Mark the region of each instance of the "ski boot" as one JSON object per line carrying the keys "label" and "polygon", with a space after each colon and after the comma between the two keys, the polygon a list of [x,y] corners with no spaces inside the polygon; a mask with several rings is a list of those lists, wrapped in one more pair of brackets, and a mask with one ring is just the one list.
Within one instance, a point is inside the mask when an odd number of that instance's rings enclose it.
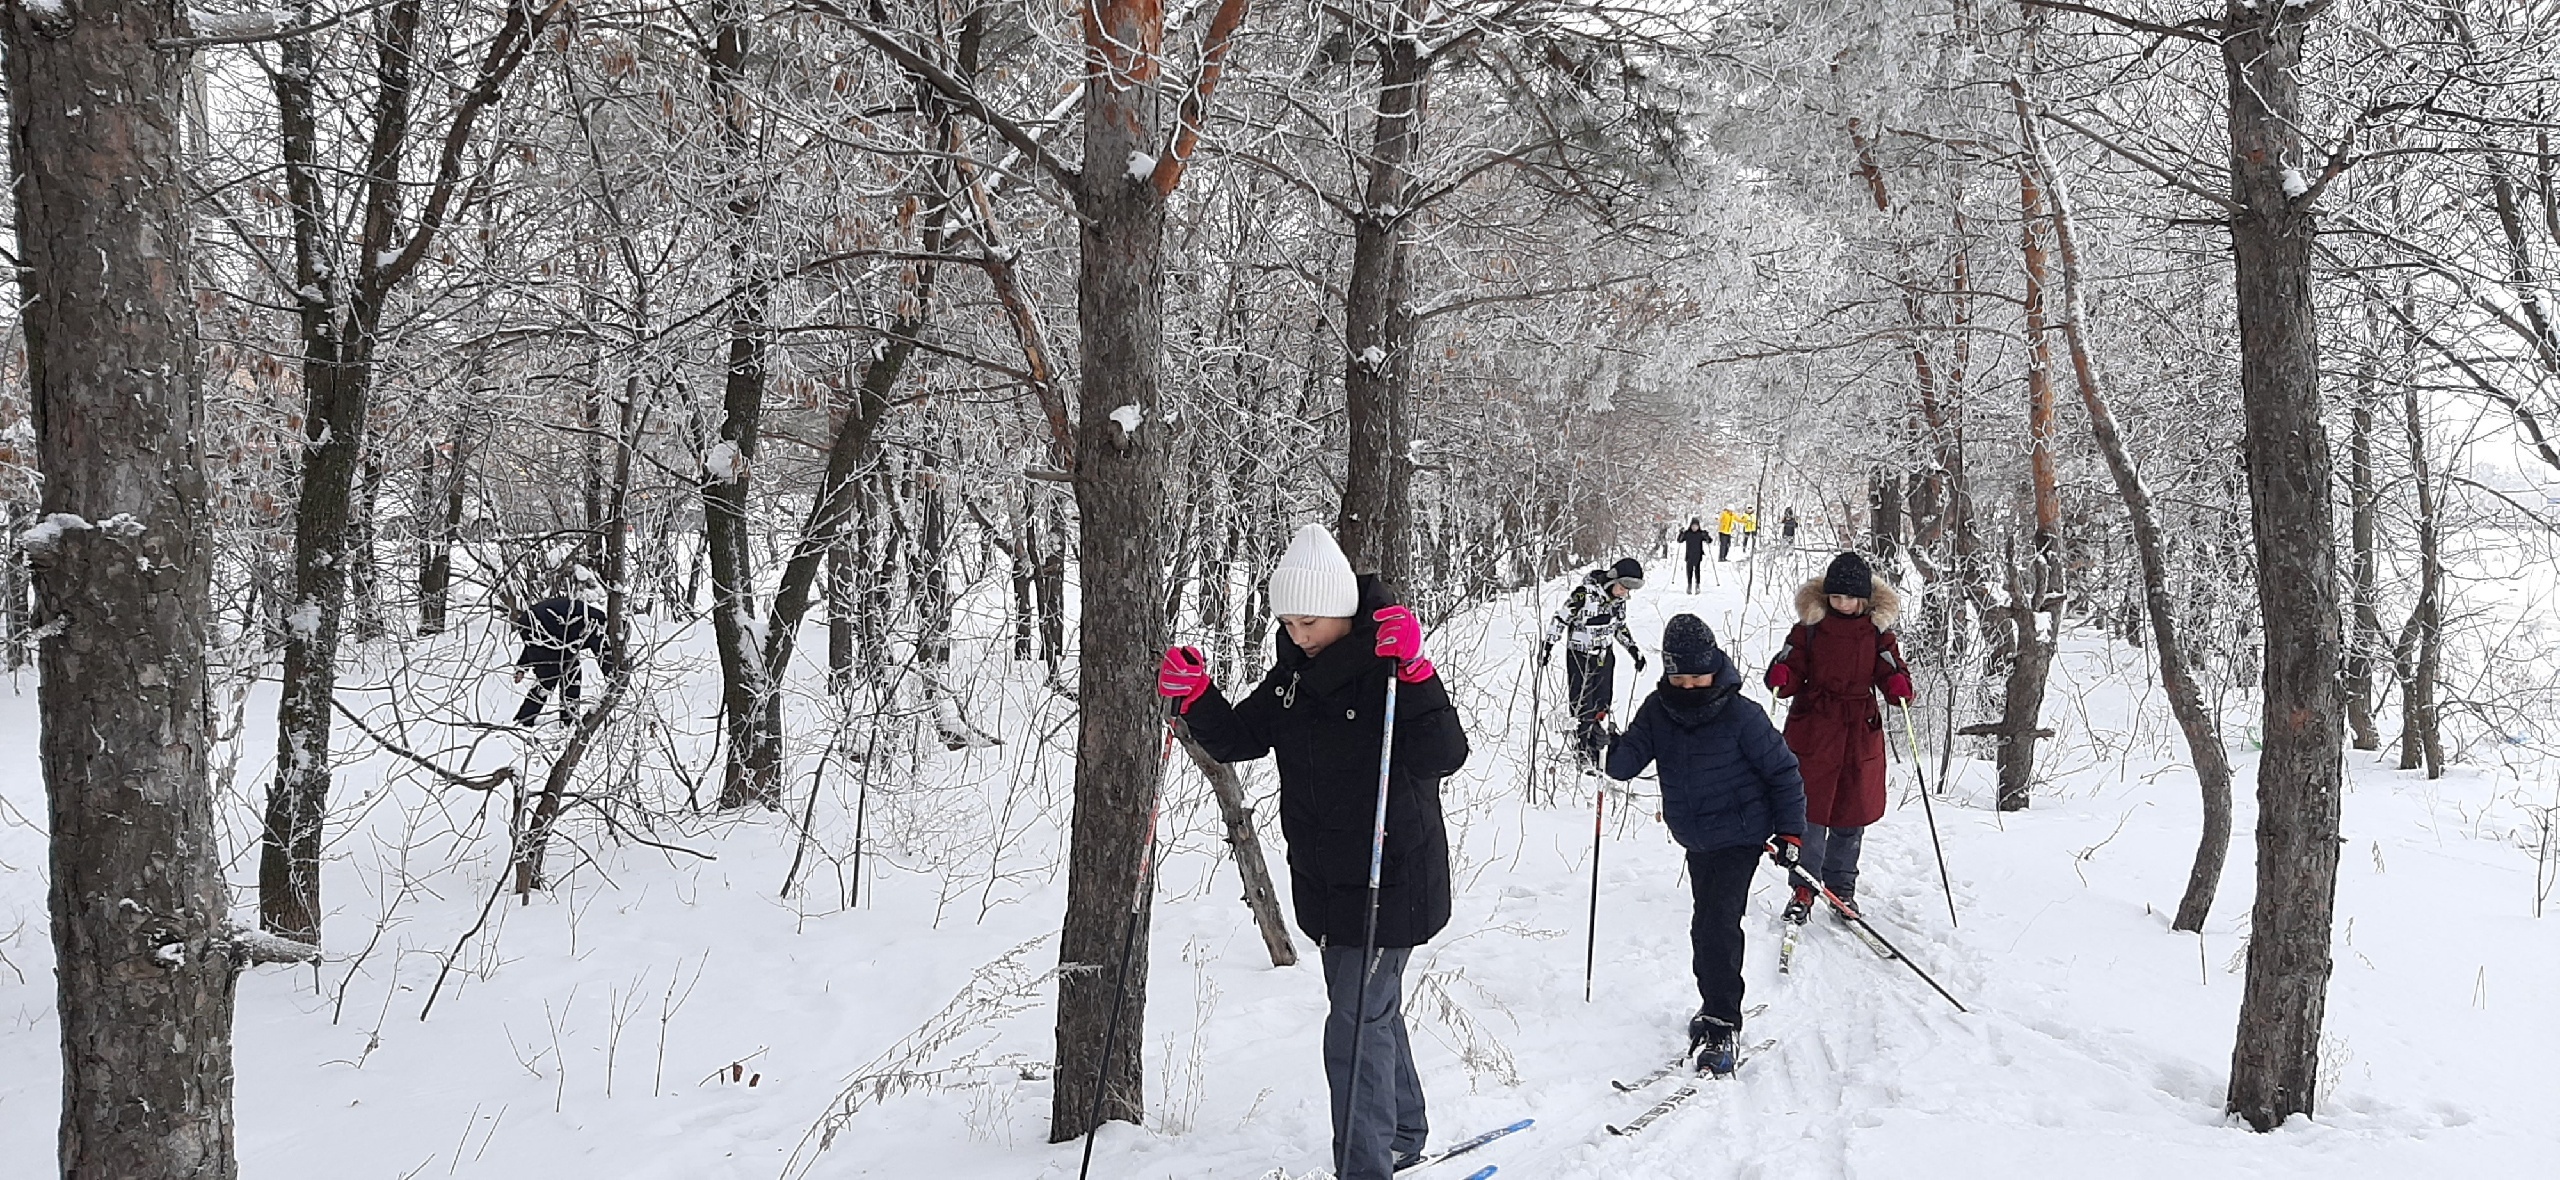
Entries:
{"label": "ski boot", "polygon": [[1723,1021],[1700,1013],[1690,1021],[1691,1045],[1696,1068],[1702,1073],[1720,1077],[1732,1075],[1737,1066],[1737,1028]]}
{"label": "ski boot", "polygon": [[1808,922],[1815,895],[1811,889],[1798,885],[1782,913],[1782,921],[1789,924],[1801,925]]}
{"label": "ski boot", "polygon": [[1849,925],[1851,918],[1862,916],[1856,905],[1854,888],[1842,888],[1831,891],[1839,904],[1839,908],[1834,911],[1834,917],[1843,925]]}

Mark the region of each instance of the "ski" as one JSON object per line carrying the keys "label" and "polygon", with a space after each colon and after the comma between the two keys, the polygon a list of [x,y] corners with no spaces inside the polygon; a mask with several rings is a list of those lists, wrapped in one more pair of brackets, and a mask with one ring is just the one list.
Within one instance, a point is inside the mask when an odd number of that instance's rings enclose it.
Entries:
{"label": "ski", "polygon": [[1782,921],[1783,931],[1780,944],[1777,969],[1780,975],[1787,975],[1791,973],[1792,959],[1797,948],[1800,932],[1803,926],[1799,923]]}
{"label": "ski", "polygon": [[1882,958],[1893,959],[1899,957],[1892,948],[1886,945],[1860,922],[1851,922],[1843,919],[1840,924],[1844,926],[1870,950]]}
{"label": "ski", "polygon": [[[1514,1123],[1488,1131],[1438,1151],[1426,1154],[1412,1163],[1396,1169],[1398,1173],[1413,1172],[1480,1148],[1496,1140],[1528,1128],[1534,1123],[1533,1119],[1524,1118]],[[1475,1180],[1477,1176],[1489,1175],[1492,1169],[1488,1169],[1466,1179]]]}
{"label": "ski", "polygon": [[[1640,1114],[1626,1125],[1609,1124],[1605,1127],[1612,1135],[1631,1136],[1640,1132],[1655,1121],[1686,1103],[1700,1091],[1702,1081],[1711,1080],[1692,1077],[1681,1087]],[[1774,1046],[1775,1038],[1762,1041],[1736,1057],[1736,1072],[1752,1057]]]}

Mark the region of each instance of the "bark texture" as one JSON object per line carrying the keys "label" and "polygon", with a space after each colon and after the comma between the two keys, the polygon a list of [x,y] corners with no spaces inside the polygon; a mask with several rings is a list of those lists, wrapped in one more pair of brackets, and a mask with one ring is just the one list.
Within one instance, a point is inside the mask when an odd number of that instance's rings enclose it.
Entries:
{"label": "bark texture", "polygon": [[2330,494],[2331,458],[2322,415],[2312,257],[2316,219],[2297,199],[2317,158],[2304,139],[2298,74],[2305,31],[2320,9],[2228,0],[2224,36],[2233,208],[2230,212],[2239,329],[2246,456],[2264,638],[2264,747],[2259,769],[2256,892],[2227,1107],[2262,1132],[2313,1108],[2331,954],[2342,769],[2343,714],[2339,682],[2340,614]]}
{"label": "bark texture", "polygon": [[1379,83],[1363,193],[1354,217],[1353,254],[1345,307],[1345,388],[1348,464],[1336,535],[1355,569],[1376,571],[1398,593],[1410,586],[1414,534],[1407,418],[1417,324],[1412,304],[1409,229],[1415,210],[1411,170],[1426,100],[1430,63],[1421,44],[1431,0],[1397,0],[1377,6]]}
{"label": "bark texture", "polygon": [[8,5],[6,62],[27,359],[47,515],[29,539],[42,631],[38,696],[51,843],[49,897],[63,1063],[59,1174],[77,1180],[233,1177],[231,1038],[235,961],[208,780],[209,724],[204,658],[209,601],[206,492],[198,441],[202,367],[195,340],[190,224],[179,134],[186,57],[154,48],[153,41],[186,35],[184,11],[174,0],[34,10]]}

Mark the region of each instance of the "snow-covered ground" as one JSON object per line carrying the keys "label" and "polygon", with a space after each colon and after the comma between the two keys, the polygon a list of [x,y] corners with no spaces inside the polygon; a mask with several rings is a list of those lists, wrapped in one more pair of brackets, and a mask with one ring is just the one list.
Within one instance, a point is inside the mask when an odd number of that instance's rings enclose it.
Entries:
{"label": "snow-covered ground", "polygon": [[[1528,659],[1542,605],[1525,595],[1463,615],[1430,640],[1469,717],[1477,754],[1447,788],[1459,895],[1451,929],[1413,960],[1409,1005],[1438,1144],[1527,1116],[1538,1124],[1469,1158],[1515,1177],[1962,1177],[2539,1175],[2555,1158],[2560,917],[2533,919],[2533,805],[2560,803],[2554,766],[2462,767],[2435,783],[2353,755],[2320,1117],[2257,1136],[2221,1116],[2250,896],[2253,757],[2234,724],[2241,831],[2204,936],[2169,931],[2197,827],[2193,782],[2136,650],[2076,639],[2057,670],[2047,782],[2027,813],[1988,811],[1989,765],[1964,761],[1936,811],[1962,925],[1950,928],[1918,800],[1909,792],[1870,837],[1862,897],[1895,940],[1973,1010],[1962,1015],[1908,973],[1818,920],[1788,978],[1774,973],[1778,877],[1764,871],[1751,911],[1750,1002],[1769,1005],[1744,1038],[1776,1045],[1635,1140],[1605,1133],[1652,1100],[1610,1090],[1674,1050],[1693,1004],[1679,857],[1643,798],[1610,800],[1602,858],[1597,984],[1586,1004],[1582,976],[1593,823],[1590,788],[1567,781],[1552,808],[1527,803]],[[663,821],[648,836],[683,853],[619,841],[581,811],[552,857],[565,879],[527,907],[505,897],[468,937],[502,872],[506,800],[428,783],[349,729],[328,883],[330,959],[321,969],[264,968],[241,980],[236,1038],[242,1171],[258,1177],[1061,1177],[1075,1174],[1077,1146],[1046,1144],[1052,984],[1072,714],[999,650],[966,643],[972,718],[1003,746],[874,754],[865,866],[847,863],[859,777],[848,761],[827,768],[801,889],[780,897],[799,831],[781,817]],[[1318,981],[1308,967],[1272,969],[1241,903],[1204,785],[1185,767],[1172,780],[1146,1028],[1149,1125],[1103,1132],[1093,1174],[1121,1178],[1302,1176],[1326,1162]],[[0,1175],[49,1168],[59,1091],[31,683],[0,707]],[[1765,662],[1782,633],[1792,584],[1763,572],[1747,601],[1738,561],[1696,598],[1665,568],[1632,611],[1649,649],[1670,612],[1697,610],[1748,668]],[[494,719],[513,699],[483,631],[377,655],[371,716],[446,684],[462,711]],[[687,791],[668,765],[703,766],[714,690],[698,661],[629,762],[595,786],[678,806]],[[244,901],[272,686],[251,698],[229,814]],[[513,737],[419,722],[420,703],[399,724],[411,746],[482,771],[520,756]],[[800,716],[795,750],[814,751],[826,719]],[[817,765],[804,755],[789,780],[796,811]],[[1268,768],[1247,779],[1268,817]],[[704,646],[678,634],[667,660]]]}

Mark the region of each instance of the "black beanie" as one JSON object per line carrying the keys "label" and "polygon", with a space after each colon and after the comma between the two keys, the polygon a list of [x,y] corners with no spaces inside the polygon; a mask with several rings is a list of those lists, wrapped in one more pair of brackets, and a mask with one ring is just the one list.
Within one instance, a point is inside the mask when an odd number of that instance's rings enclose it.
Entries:
{"label": "black beanie", "polygon": [[1661,645],[1665,675],[1712,675],[1719,671],[1718,648],[1710,627],[1694,614],[1681,613],[1669,620],[1663,633]]}
{"label": "black beanie", "polygon": [[1823,592],[1827,595],[1841,595],[1862,599],[1871,598],[1873,594],[1873,576],[1869,562],[1856,552],[1843,552],[1836,556],[1830,564],[1823,580]]}
{"label": "black beanie", "polygon": [[1640,563],[1632,557],[1618,559],[1613,568],[1611,580],[1625,584],[1629,590],[1641,589],[1644,583],[1644,572]]}

